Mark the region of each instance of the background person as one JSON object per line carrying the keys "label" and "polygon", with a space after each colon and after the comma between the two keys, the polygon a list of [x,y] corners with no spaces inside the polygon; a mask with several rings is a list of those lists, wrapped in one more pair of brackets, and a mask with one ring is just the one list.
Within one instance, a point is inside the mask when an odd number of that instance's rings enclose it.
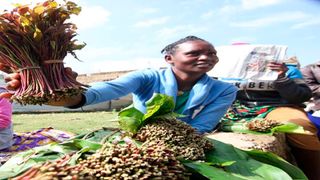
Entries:
{"label": "background person", "polygon": [[226,119],[239,120],[245,118],[252,119],[258,117],[262,117],[280,122],[292,122],[302,126],[305,130],[309,131],[312,135],[292,134],[286,134],[287,141],[291,148],[293,154],[299,166],[311,180],[318,179],[320,178],[320,171],[318,170],[320,167],[320,143],[317,134],[317,129],[313,123],[309,119],[306,112],[304,110],[304,102],[309,100],[311,98],[312,94],[310,89],[304,81],[301,73],[295,66],[287,66],[283,63],[271,62],[267,65],[269,69],[278,72],[278,77],[273,83],[274,86],[267,90],[249,89],[240,89],[237,94],[236,102],[232,107],[232,111],[229,111],[224,118]]}
{"label": "background person", "polygon": [[[146,70],[136,71],[114,80],[106,82],[98,82],[91,85],[84,94],[71,97],[62,101],[49,103],[52,105],[66,106],[72,108],[77,108],[86,105],[107,101],[121,97],[131,93],[133,94],[133,105],[142,112],[146,113],[146,102],[156,93],[165,94],[173,97],[175,102],[175,112],[185,115],[181,120],[196,128],[199,133],[211,132],[216,126],[221,118],[235,99],[237,88],[230,84],[209,77],[206,73],[212,69],[218,61],[217,52],[212,44],[200,38],[193,36],[188,36],[168,45],[161,51],[164,55],[164,59],[170,66],[170,68],[159,70],[154,70],[150,69]],[[20,86],[18,74],[12,73],[5,79],[8,83],[8,89],[15,90]],[[5,66],[1,64],[2,70],[5,70]]]}
{"label": "background person", "polygon": [[306,83],[310,88],[312,92],[312,98],[308,107],[307,111],[311,111],[315,112],[319,110],[320,110],[320,61],[317,62],[312,64],[310,64],[302,68],[301,67],[301,71]]}
{"label": "background person", "polygon": [[[13,133],[12,114],[12,104],[5,98],[0,98],[0,150],[10,147],[13,143]],[[7,91],[4,88],[0,87],[0,93],[5,92]]]}

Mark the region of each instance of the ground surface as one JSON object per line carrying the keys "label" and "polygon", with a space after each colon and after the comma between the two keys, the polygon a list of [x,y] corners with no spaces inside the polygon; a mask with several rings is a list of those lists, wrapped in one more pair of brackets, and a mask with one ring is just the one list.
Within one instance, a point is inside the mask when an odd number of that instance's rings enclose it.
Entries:
{"label": "ground surface", "polygon": [[117,113],[113,112],[100,111],[98,112],[81,112],[59,113],[44,113],[22,114],[13,114],[14,132],[28,132],[37,130],[41,128],[52,127],[61,130],[75,133],[79,134],[92,131],[98,129],[102,127],[118,127],[118,122],[116,121]]}

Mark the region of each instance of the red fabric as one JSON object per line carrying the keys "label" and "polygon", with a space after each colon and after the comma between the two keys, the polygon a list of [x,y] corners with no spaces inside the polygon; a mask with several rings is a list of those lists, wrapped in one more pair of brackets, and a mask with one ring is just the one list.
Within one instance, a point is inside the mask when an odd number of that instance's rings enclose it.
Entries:
{"label": "red fabric", "polygon": [[264,108],[260,109],[258,112],[257,110],[257,114],[261,114],[267,112],[268,110],[268,108]]}
{"label": "red fabric", "polygon": [[0,130],[1,128],[5,128],[7,127],[11,124],[12,118],[12,105],[8,100],[4,98],[0,98]]}

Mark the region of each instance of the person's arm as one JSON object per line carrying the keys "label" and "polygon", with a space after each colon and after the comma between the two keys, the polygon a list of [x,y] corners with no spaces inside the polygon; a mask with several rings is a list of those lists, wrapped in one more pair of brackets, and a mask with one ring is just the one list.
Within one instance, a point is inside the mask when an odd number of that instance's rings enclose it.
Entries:
{"label": "person's arm", "polygon": [[134,93],[148,91],[148,88],[152,87],[155,82],[153,80],[153,76],[155,75],[154,71],[150,70],[144,70],[140,71],[135,71],[127,74],[111,81],[92,83],[90,87],[86,92],[84,95],[85,95],[85,99],[86,101],[84,105],[94,104],[115,99],[122,97],[131,93]]}
{"label": "person's arm", "polygon": [[[320,84],[314,73],[311,68],[312,68],[312,64],[301,69],[302,74],[304,79],[306,83],[309,87],[311,90],[313,94],[317,99],[320,98]],[[319,74],[320,74],[320,67],[315,67],[316,71],[317,69]]]}
{"label": "person's arm", "polygon": [[295,67],[287,66],[283,63],[275,62],[271,62],[268,64],[268,68],[278,73],[278,77],[274,82],[275,89],[277,90],[281,97],[290,103],[296,104],[300,104],[304,102],[309,100],[312,96],[312,93],[310,89],[305,83],[303,79],[303,77],[300,71]]}
{"label": "person's arm", "polygon": [[280,71],[278,79],[276,79],[274,83],[275,87],[275,89],[279,92],[280,96],[286,100],[290,103],[296,104],[300,104],[307,101],[312,97],[312,93],[311,90],[305,82],[301,73],[298,68],[292,67],[282,67],[284,66],[280,64],[279,69],[286,69],[284,70]]}
{"label": "person's arm", "polygon": [[[149,69],[144,71],[137,71],[129,73],[126,75],[111,81],[101,82],[92,83],[85,93],[74,96],[67,97],[59,100],[60,101],[51,101],[46,105],[60,106],[64,106],[70,108],[76,108],[80,107],[84,105],[94,104],[102,102],[107,101],[121,97],[133,92],[140,91],[140,89],[146,90],[147,87],[150,87],[150,84],[154,83],[152,80],[155,73]],[[18,76],[12,74],[7,78],[6,82],[8,82],[8,88],[11,90],[15,90],[19,88],[19,80]]]}
{"label": "person's arm", "polygon": [[312,93],[310,89],[305,83],[303,80],[304,79],[294,78],[296,79],[291,79],[287,77],[283,77],[275,81],[275,87],[277,91],[278,91],[282,98],[286,99],[289,103],[297,104],[298,103],[302,103],[307,101],[312,97]]}
{"label": "person's arm", "polygon": [[[112,81],[104,82],[100,82],[91,84],[92,86],[88,88],[84,94],[80,94],[75,96],[71,96],[63,98],[58,101],[49,101],[46,105],[60,106],[64,106],[70,108],[76,108],[80,107],[84,105],[93,104],[114,99],[124,96],[141,88],[145,88],[148,84],[152,83],[152,77],[150,82],[150,78],[154,75],[153,71],[137,71],[128,74],[125,76]],[[5,77],[5,81],[7,82],[7,89],[13,91],[17,90],[21,85],[20,81],[20,77],[19,73],[11,73],[7,69],[7,67],[0,63],[0,70],[10,73]],[[71,68],[66,67],[65,69],[66,73],[72,74],[72,77],[77,78],[77,73],[73,72]],[[9,98],[13,95],[9,92],[7,93],[1,93],[0,97]]]}
{"label": "person's arm", "polygon": [[196,128],[198,132],[202,134],[210,132],[215,129],[221,119],[227,111],[227,110],[231,105],[235,99],[236,98],[237,88],[233,86],[231,86],[225,90],[218,98],[211,103],[205,106],[194,118],[194,119],[190,120],[190,125],[195,128]]}
{"label": "person's arm", "polygon": [[0,98],[0,129],[6,128],[11,124],[12,118],[12,105],[8,100],[4,98]]}

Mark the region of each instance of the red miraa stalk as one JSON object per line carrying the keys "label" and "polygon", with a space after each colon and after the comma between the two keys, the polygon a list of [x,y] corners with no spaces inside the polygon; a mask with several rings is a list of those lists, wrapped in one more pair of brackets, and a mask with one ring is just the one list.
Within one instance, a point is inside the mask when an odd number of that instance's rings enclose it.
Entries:
{"label": "red miraa stalk", "polygon": [[15,91],[12,99],[22,104],[42,104],[52,100],[58,100],[66,96],[71,96],[81,93],[85,90],[85,86],[75,80],[75,78],[65,73],[63,60],[69,52],[77,59],[74,51],[82,49],[86,44],[77,45],[73,39],[76,35],[76,25],[64,22],[73,14],[77,15],[80,12],[81,8],[71,1],[66,1],[65,4],[59,4],[53,0],[48,0],[43,3],[39,3],[32,8],[28,5],[21,5],[15,8],[10,12],[6,11],[0,15],[0,62],[8,66],[12,71],[20,73],[21,81],[21,85],[19,89]]}

